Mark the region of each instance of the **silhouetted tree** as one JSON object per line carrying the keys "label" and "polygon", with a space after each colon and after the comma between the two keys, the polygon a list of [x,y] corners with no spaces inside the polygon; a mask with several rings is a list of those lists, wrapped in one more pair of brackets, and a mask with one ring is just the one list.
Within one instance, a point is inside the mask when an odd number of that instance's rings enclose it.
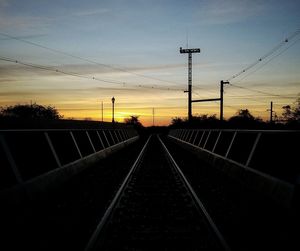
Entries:
{"label": "silhouetted tree", "polygon": [[216,114],[210,115],[206,114],[202,114],[204,115],[197,115],[192,117],[192,121],[203,121],[201,122],[206,121],[206,122],[208,121],[212,122],[213,121],[217,121],[218,119],[216,118]]}
{"label": "silhouetted tree", "polygon": [[63,116],[59,114],[59,113],[55,107],[49,106],[44,106],[33,103],[35,104],[27,105],[22,105],[18,104],[13,106],[9,106],[4,108],[2,106],[0,109],[0,116],[4,118],[8,118],[29,119],[47,119],[54,120],[61,119]]}
{"label": "silhouetted tree", "polygon": [[299,122],[300,120],[300,98],[298,98],[296,102],[295,106],[293,110],[293,112],[295,120]]}
{"label": "silhouetted tree", "polygon": [[236,115],[231,117],[230,119],[229,117],[229,121],[248,121],[255,120],[254,116],[252,115],[248,109],[241,109],[237,111]]}
{"label": "silhouetted tree", "polygon": [[214,128],[219,126],[220,121],[217,119],[215,114],[211,115],[205,114],[203,115],[197,115],[192,117],[190,122],[187,118],[174,117],[171,121],[171,125],[170,126],[174,128],[186,127],[193,128],[206,128],[211,127],[209,128]]}
{"label": "silhouetted tree", "polygon": [[143,126],[139,120],[139,116],[135,115],[131,115],[129,118],[125,118],[124,120],[125,124],[132,125],[135,127],[143,127]]}
{"label": "silhouetted tree", "polygon": [[180,117],[174,117],[173,119],[172,117],[171,124],[172,125],[178,125],[183,123],[184,121],[184,119]]}
{"label": "silhouetted tree", "polygon": [[300,98],[298,98],[294,104],[293,106],[287,105],[282,107],[283,111],[282,116],[282,120],[288,123],[300,123]]}
{"label": "silhouetted tree", "polygon": [[290,105],[287,105],[282,107],[283,111],[282,116],[284,121],[290,121],[292,118],[293,117],[291,107]]}
{"label": "silhouetted tree", "polygon": [[242,128],[254,128],[260,126],[263,122],[261,118],[253,116],[248,109],[241,109],[237,111],[236,115],[229,118],[228,122],[230,127],[233,126],[233,127]]}

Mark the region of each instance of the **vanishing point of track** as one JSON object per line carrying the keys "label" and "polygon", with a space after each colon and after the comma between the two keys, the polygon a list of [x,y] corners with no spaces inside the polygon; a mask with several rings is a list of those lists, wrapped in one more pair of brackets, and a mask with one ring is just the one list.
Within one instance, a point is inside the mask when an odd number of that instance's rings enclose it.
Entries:
{"label": "vanishing point of track", "polygon": [[157,134],[149,137],[136,160],[110,204],[89,241],[86,247],[85,251],[96,250],[211,250],[230,250],[225,240],[186,178],[176,163],[163,142]]}

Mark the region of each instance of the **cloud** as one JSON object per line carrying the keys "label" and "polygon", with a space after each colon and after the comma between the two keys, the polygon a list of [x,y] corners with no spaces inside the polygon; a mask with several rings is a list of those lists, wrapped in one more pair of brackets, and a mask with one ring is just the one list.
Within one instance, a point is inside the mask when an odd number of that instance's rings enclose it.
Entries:
{"label": "cloud", "polygon": [[0,32],[0,36],[4,36],[2,37],[4,38],[0,37],[0,39],[1,41],[8,40],[23,39],[25,40],[30,39],[43,37],[48,35],[46,34],[34,34],[30,35],[18,36],[14,36],[14,38],[12,38],[5,36],[5,34]]}
{"label": "cloud", "polygon": [[31,16],[13,16],[7,15],[4,13],[0,13],[0,20],[1,28],[2,30],[9,29],[22,29],[20,30],[30,29],[45,28],[49,26],[52,22],[56,20],[56,18],[47,17]]}
{"label": "cloud", "polygon": [[83,17],[88,16],[99,15],[108,13],[111,11],[108,9],[105,8],[101,9],[96,9],[84,10],[76,12],[73,13],[74,16]]}
{"label": "cloud", "polygon": [[3,91],[0,93],[0,97],[6,97],[4,98],[11,97],[15,97],[20,96],[18,97],[22,96],[22,97],[26,96],[30,96],[38,94],[40,94],[40,92],[30,91],[9,91],[3,92]]}
{"label": "cloud", "polygon": [[291,87],[298,87],[299,88],[300,86],[300,82],[292,82],[285,84]]}
{"label": "cloud", "polygon": [[1,79],[0,77],[0,82],[7,82],[10,78],[16,79],[17,76],[19,81],[27,77],[40,76],[58,75],[54,72],[51,72],[51,74],[49,74],[50,72],[21,65],[15,64],[16,65],[10,64],[2,64],[4,65],[0,65],[0,73]]}
{"label": "cloud", "polygon": [[196,12],[196,18],[203,24],[223,24],[234,23],[242,21],[250,17],[260,15],[265,9],[265,1],[259,0],[243,0],[239,1],[233,0],[226,1],[220,0],[215,1],[206,1],[202,6],[198,12]]}
{"label": "cloud", "polygon": [[9,5],[8,0],[0,0],[0,8],[8,7]]}
{"label": "cloud", "polygon": [[[142,81],[142,77],[123,72],[119,73],[115,73],[110,69],[111,71],[109,75],[104,75],[108,72],[104,70],[102,71],[93,65],[73,65],[55,66],[53,67],[54,71],[47,71],[16,64],[9,65],[5,64],[0,66],[0,86],[3,88],[11,88],[11,86],[26,86],[35,89],[41,85],[49,89],[50,92],[56,86],[62,91],[66,89],[71,92],[85,92],[89,91],[92,93],[96,91],[120,93],[131,92],[131,93],[148,94],[169,91],[169,89],[176,89],[175,91],[185,88],[180,86],[167,84],[168,83],[156,83],[159,81],[150,80]],[[55,69],[59,69],[68,72],[75,72],[83,76],[88,77],[92,79],[84,79],[66,75],[55,72]],[[70,86],[75,87],[79,87],[81,88],[69,89]],[[174,66],[166,65],[160,68],[166,67],[167,68]],[[112,81],[112,83],[108,83],[104,81]],[[93,75],[96,80],[92,80]],[[157,67],[149,67],[152,69]],[[80,87],[84,85],[84,89]],[[60,91],[56,89],[57,93]],[[126,73],[126,79],[124,76]]]}

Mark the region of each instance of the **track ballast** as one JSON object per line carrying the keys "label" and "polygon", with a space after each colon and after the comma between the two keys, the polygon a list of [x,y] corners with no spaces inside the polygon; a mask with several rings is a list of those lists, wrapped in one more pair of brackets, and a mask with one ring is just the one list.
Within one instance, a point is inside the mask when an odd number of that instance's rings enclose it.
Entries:
{"label": "track ballast", "polygon": [[229,248],[200,201],[189,186],[183,175],[166,148],[158,136],[154,135],[149,139],[127,178],[124,182],[98,227],[85,250],[202,250],[229,250]]}

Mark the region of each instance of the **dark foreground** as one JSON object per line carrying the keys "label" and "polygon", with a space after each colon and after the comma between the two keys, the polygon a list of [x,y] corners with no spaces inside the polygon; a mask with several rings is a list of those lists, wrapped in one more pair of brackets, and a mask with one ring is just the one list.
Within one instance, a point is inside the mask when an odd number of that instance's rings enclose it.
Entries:
{"label": "dark foreground", "polygon": [[[97,244],[98,250],[213,250],[221,248],[214,236],[209,229],[206,222],[193,206],[192,200],[178,175],[172,168],[161,147],[158,140],[152,139],[149,143],[149,147],[144,156],[143,163],[136,171],[128,187],[118,205]],[[104,213],[144,145],[146,138],[142,138],[135,144],[114,154],[79,174],[50,194],[45,194],[44,198],[37,200],[29,200],[25,203],[16,207],[1,204],[1,249],[6,250],[84,250]],[[282,208],[275,203],[255,192],[249,190],[219,171],[199,160],[191,153],[163,137],[163,141],[189,181],[232,250],[279,250],[293,250],[296,244],[299,222],[295,211]]]}

